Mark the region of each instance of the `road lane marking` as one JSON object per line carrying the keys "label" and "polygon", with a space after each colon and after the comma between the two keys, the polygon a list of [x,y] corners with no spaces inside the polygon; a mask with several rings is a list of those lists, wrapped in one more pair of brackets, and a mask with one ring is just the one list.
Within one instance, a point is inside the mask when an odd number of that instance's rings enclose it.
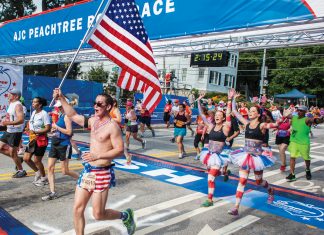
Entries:
{"label": "road lane marking", "polygon": [[231,223],[221,228],[214,231],[207,225],[201,231],[198,235],[228,235],[232,234],[249,225],[259,220],[260,220],[260,218],[252,215],[248,215]]}
{"label": "road lane marking", "polygon": [[[176,206],[195,200],[199,199],[206,196],[205,194],[198,192],[191,194],[181,197],[177,198],[167,201],[151,206],[137,210],[134,213],[135,217],[138,218],[153,214],[159,211],[165,210],[170,208]],[[105,229],[106,231],[109,226],[116,226],[122,224],[121,221],[116,222],[118,223],[114,223],[110,221],[103,221],[99,222],[95,222],[90,224],[87,224],[85,230],[85,234],[91,234],[97,232],[98,232],[104,229]],[[73,229],[62,233],[62,235],[70,235],[75,234]],[[165,224],[159,223],[160,225],[164,225]],[[226,204],[230,203],[226,201]],[[138,231],[136,231],[136,234],[138,234]],[[140,221],[137,222],[140,224]],[[171,211],[172,213],[175,211]]]}
{"label": "road lane marking", "polygon": [[[263,178],[267,178],[274,175],[282,173],[286,173],[285,172],[281,172],[280,169],[278,169],[276,170],[268,171],[263,174]],[[301,167],[305,165],[305,163],[304,162],[300,162],[295,165],[295,168]],[[253,173],[251,173],[249,177],[249,179],[254,179],[254,177],[255,177]],[[312,164],[313,163],[320,161],[319,159],[316,159],[312,160]],[[290,170],[290,166],[287,166],[286,168],[286,172],[288,172]]]}
{"label": "road lane marking", "polygon": [[206,196],[205,194],[201,193],[197,192],[199,193],[195,193],[178,198],[164,202],[148,207],[141,209],[137,210],[136,212],[136,216],[139,217],[143,217],[155,212],[163,210],[189,202],[195,200],[199,199]]}
{"label": "road lane marking", "polygon": [[137,231],[136,230],[136,234],[139,235],[151,233],[155,231],[178,223],[189,219],[190,218],[200,214],[228,204],[231,202],[227,201],[224,201],[222,200],[215,203],[213,204],[215,205],[205,208],[206,207],[201,207],[199,208],[184,214],[178,216],[168,220],[164,221],[160,224],[151,226]]}
{"label": "road lane marking", "polygon": [[[287,180],[286,179],[282,179],[277,181],[271,184],[275,185],[280,185],[287,182]],[[324,165],[320,166],[319,166],[311,169],[311,171],[312,173],[324,169]],[[295,175],[296,177],[296,178],[305,176],[305,172],[300,172],[302,173],[299,173]]]}

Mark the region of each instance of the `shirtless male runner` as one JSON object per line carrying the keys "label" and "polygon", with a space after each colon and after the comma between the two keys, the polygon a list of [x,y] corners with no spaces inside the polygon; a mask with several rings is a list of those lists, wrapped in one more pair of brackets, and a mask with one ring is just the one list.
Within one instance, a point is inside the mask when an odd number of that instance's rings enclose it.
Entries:
{"label": "shirtless male runner", "polygon": [[92,195],[93,216],[97,220],[110,220],[121,219],[126,227],[128,234],[134,234],[136,226],[132,209],[121,212],[105,208],[108,197],[109,187],[114,186],[114,172],[112,166],[112,160],[117,157],[122,155],[124,150],[122,136],[118,124],[108,115],[113,105],[113,100],[111,96],[106,94],[101,94],[97,96],[94,104],[95,116],[88,118],[82,115],[77,114],[75,110],[66,101],[60,89],[55,89],[53,93],[53,98],[60,100],[66,115],[74,122],[86,128],[90,126],[90,152],[83,155],[82,157],[84,168],[80,175],[76,188],[73,212],[74,222],[74,227],[77,235],[84,235],[85,222],[84,211]]}

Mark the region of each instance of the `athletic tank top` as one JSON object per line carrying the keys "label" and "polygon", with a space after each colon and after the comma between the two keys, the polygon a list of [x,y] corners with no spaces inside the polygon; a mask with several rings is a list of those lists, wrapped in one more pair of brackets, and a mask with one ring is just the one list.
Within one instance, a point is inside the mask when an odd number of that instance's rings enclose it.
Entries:
{"label": "athletic tank top", "polygon": [[291,124],[292,128],[292,132],[290,136],[290,141],[295,143],[305,145],[309,145],[310,143],[310,139],[309,135],[310,131],[310,127],[305,123],[306,119],[306,117],[302,118],[299,119],[296,115],[292,118],[292,122]]}
{"label": "athletic tank top", "polygon": [[224,133],[223,130],[223,126],[220,130],[216,131],[214,130],[215,126],[214,126],[210,132],[209,135],[209,140],[223,142],[225,142],[226,138],[227,138]]}
{"label": "athletic tank top", "polygon": [[[70,140],[72,136],[67,135],[57,130],[54,134],[55,138],[59,138],[60,140],[60,145],[65,146],[69,145],[70,144]],[[61,115],[58,120],[56,124],[58,126],[64,129],[66,129],[66,127],[64,119],[65,115]]]}
{"label": "athletic tank top", "polygon": [[250,125],[249,123],[246,127],[245,134],[245,138],[250,139],[259,140],[264,141],[265,136],[262,132],[260,128],[261,123],[259,123],[256,128],[252,129],[251,130]]}
{"label": "athletic tank top", "polygon": [[174,127],[179,128],[186,128],[186,124],[185,124],[187,121],[187,119],[184,112],[184,114],[179,114],[179,112],[175,118]]}
{"label": "athletic tank top", "polygon": [[[9,107],[8,107],[6,116],[7,120],[12,121],[18,120],[16,114],[15,109],[17,105],[21,105],[21,103],[20,101],[17,101],[10,103]],[[24,122],[23,124],[15,125],[8,125],[7,127],[7,131],[8,133],[12,133],[23,132],[24,126]]]}

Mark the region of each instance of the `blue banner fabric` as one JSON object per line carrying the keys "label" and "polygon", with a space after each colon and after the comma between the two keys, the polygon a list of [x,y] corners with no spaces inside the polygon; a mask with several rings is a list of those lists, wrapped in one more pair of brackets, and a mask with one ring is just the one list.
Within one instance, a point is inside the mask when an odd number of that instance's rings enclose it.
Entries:
{"label": "blue banner fabric", "polygon": [[[312,19],[319,17],[316,12],[322,12],[308,4],[309,0],[289,0],[201,0],[197,1],[193,0],[136,0],[140,14],[144,21],[145,27],[151,40],[191,35],[243,28],[249,28],[257,26]],[[94,19],[94,15],[102,0],[93,0],[80,4],[72,5],[33,16],[4,23],[0,28],[0,56],[5,56],[22,55],[63,51],[76,49],[90,24]],[[317,8],[323,9],[324,1],[316,4]],[[125,19],[132,16],[131,10],[125,13]],[[86,43],[83,47],[90,47]]]}

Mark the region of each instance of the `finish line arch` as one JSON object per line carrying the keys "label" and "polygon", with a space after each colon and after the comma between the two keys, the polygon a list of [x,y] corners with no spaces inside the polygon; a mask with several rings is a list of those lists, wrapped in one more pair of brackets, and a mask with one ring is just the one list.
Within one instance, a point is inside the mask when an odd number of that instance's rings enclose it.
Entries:
{"label": "finish line arch", "polygon": [[[324,43],[324,2],[319,0],[294,0],[290,1],[280,0],[255,1],[243,0],[225,0],[216,2],[212,0],[200,0],[198,5],[194,0],[183,1],[175,0],[136,0],[137,4],[149,35],[155,56],[177,55],[188,54],[194,51],[219,50],[251,50],[255,49],[320,44]],[[74,4],[35,15],[3,23],[0,27],[1,42],[0,47],[0,62],[13,63],[23,65],[46,64],[57,64],[71,61],[74,53],[92,20],[101,0],[87,0],[78,4]],[[106,60],[106,58],[85,44],[75,62]]]}

